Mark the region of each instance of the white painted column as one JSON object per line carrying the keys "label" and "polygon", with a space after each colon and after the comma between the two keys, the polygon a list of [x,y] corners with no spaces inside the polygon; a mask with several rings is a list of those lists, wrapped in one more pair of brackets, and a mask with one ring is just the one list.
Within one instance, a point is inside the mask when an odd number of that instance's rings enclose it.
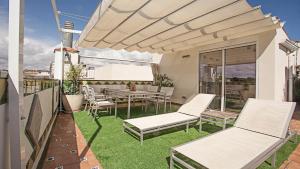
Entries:
{"label": "white painted column", "polygon": [[10,169],[18,169],[25,168],[24,158],[25,154],[25,149],[24,140],[21,140],[20,133],[25,131],[20,131],[21,123],[21,116],[23,112],[23,53],[24,31],[24,0],[9,0],[9,30],[8,61],[9,82],[8,85],[8,117],[9,147],[10,155],[8,155],[10,159]]}
{"label": "white painted column", "polygon": [[64,48],[62,39],[61,41],[61,46],[60,55],[58,56],[59,58],[59,71],[60,73],[58,79],[60,83],[60,95],[59,110],[61,113],[63,110],[63,105],[62,101],[63,93],[63,88],[64,72]]}
{"label": "white painted column", "polygon": [[63,80],[64,74],[64,56],[63,45],[61,41],[60,50],[61,51],[55,51],[55,56],[54,69],[55,67],[54,72],[54,79]]}

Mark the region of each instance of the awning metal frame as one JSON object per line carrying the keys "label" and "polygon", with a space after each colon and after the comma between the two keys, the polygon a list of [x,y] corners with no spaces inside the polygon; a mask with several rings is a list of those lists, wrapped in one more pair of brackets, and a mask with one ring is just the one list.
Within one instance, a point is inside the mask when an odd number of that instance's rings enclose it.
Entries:
{"label": "awning metal frame", "polygon": [[67,33],[81,34],[83,32],[79,30],[77,30],[65,29],[61,27],[60,18],[60,12],[59,12],[56,4],[56,0],[51,0],[52,7],[56,23],[58,32]]}

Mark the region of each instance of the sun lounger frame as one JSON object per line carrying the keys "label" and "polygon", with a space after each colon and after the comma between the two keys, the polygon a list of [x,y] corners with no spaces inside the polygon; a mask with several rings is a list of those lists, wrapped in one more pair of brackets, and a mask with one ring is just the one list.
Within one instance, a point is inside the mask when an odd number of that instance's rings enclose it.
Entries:
{"label": "sun lounger frame", "polygon": [[187,133],[190,126],[190,124],[197,123],[199,121],[200,117],[196,117],[195,115],[195,119],[173,123],[171,123],[167,125],[163,125],[152,127],[153,128],[142,129],[136,128],[139,130],[135,130],[130,126],[137,127],[131,124],[124,121],[123,126],[125,131],[126,129],[135,134],[140,137],[139,138],[142,146],[143,142],[145,133],[146,134],[157,132],[159,131],[168,129],[181,126],[186,126],[186,131]]}

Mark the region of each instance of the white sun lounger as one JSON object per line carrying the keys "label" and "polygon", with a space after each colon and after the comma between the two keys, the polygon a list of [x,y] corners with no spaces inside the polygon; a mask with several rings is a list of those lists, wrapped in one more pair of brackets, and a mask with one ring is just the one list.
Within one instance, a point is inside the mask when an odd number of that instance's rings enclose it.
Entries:
{"label": "white sun lounger", "polygon": [[276,151],[287,141],[288,135],[287,133],[290,121],[295,108],[295,103],[289,102],[283,102],[251,99],[250,99],[249,98],[238,119],[233,127],[208,136],[176,147],[171,149],[170,168],[174,168],[174,162],[189,169],[198,168],[221,169],[252,169],[256,168],[273,155],[272,164],[274,167],[276,156]]}
{"label": "white sun lounger", "polygon": [[186,129],[190,128],[189,127],[189,124],[197,122],[199,120],[201,113],[205,111],[215,96],[216,95],[208,94],[198,94],[192,99],[188,102],[181,106],[179,110],[176,112],[158,115],[151,116],[132,119],[126,120],[124,120],[123,124],[124,130],[128,129],[127,130],[135,134],[140,137],[141,145],[143,142],[143,138],[144,134],[151,133],[162,130],[175,127],[178,126],[186,125]]}

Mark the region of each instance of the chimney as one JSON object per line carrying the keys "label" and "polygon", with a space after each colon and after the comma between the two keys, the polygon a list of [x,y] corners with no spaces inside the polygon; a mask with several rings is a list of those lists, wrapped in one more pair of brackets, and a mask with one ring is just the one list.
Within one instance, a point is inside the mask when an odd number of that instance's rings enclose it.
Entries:
{"label": "chimney", "polygon": [[[64,32],[63,37],[63,45],[64,47],[68,47],[72,48],[73,38],[73,34],[71,33]],[[74,25],[73,22],[69,21],[65,21],[64,25],[64,29],[68,29],[72,30],[74,29]]]}

